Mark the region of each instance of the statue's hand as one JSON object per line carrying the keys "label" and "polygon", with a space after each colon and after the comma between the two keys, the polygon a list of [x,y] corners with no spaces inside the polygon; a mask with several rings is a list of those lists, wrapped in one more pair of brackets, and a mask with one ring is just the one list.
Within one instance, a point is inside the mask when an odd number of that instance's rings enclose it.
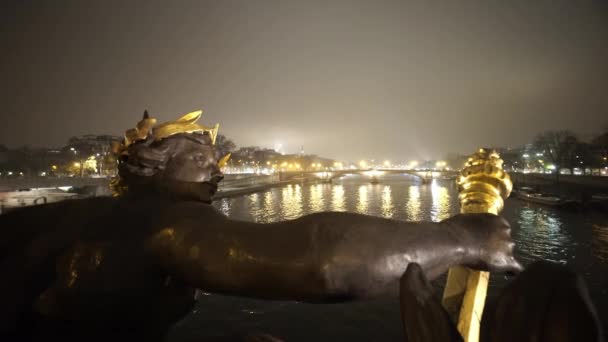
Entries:
{"label": "statue's hand", "polygon": [[490,214],[461,214],[444,221],[455,229],[455,235],[461,245],[465,250],[464,264],[472,268],[494,272],[520,273],[524,268],[515,258],[513,254],[513,249],[515,245],[510,234],[511,230],[509,224],[504,218]]}

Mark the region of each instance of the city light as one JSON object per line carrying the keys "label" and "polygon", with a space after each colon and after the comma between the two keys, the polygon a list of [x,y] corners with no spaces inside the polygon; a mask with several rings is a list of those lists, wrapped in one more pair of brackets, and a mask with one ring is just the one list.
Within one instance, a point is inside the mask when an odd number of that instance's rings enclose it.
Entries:
{"label": "city light", "polygon": [[448,164],[444,161],[437,161],[436,163],[436,167],[439,168],[445,167]]}
{"label": "city light", "polygon": [[359,163],[360,167],[362,168],[366,168],[367,166],[367,162],[363,160],[362,159]]}
{"label": "city light", "polygon": [[384,162],[384,166],[386,167],[390,167],[391,164],[389,160],[385,160]]}

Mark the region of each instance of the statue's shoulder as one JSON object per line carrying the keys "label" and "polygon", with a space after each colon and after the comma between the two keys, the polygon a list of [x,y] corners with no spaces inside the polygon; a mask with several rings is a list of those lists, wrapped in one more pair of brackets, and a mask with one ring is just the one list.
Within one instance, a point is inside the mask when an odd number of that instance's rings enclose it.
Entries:
{"label": "statue's shoulder", "polygon": [[176,201],[164,204],[160,209],[159,207],[159,218],[164,221],[175,222],[183,220],[195,220],[202,223],[218,219],[225,219],[225,217],[214,207],[210,204],[196,201]]}
{"label": "statue's shoulder", "polygon": [[112,212],[112,208],[116,203],[116,199],[100,197],[74,200],[66,200],[61,202],[51,203],[15,209],[7,213],[0,215],[0,227],[3,237],[0,241],[0,260],[3,255],[9,255],[17,252],[36,239],[45,238],[50,241],[63,241],[67,239],[62,237],[69,235],[72,240],[80,237],[80,233],[90,228],[92,222],[97,222],[99,217],[108,215]]}
{"label": "statue's shoulder", "polygon": [[22,224],[41,222],[51,224],[62,218],[69,218],[73,219],[105,211],[109,211],[112,206],[116,204],[117,200],[111,197],[93,197],[95,198],[76,199],[64,200],[64,201],[38,205],[14,209],[0,216],[0,221],[5,222],[17,221]]}

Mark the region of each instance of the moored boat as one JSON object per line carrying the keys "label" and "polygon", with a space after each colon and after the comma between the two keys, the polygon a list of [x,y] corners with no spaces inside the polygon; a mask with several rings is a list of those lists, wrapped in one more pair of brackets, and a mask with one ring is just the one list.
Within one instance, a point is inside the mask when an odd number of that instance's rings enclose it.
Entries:
{"label": "moored boat", "polygon": [[548,206],[561,207],[576,204],[576,202],[572,200],[564,199],[559,197],[546,195],[541,193],[530,192],[524,191],[515,192],[516,198],[529,202]]}

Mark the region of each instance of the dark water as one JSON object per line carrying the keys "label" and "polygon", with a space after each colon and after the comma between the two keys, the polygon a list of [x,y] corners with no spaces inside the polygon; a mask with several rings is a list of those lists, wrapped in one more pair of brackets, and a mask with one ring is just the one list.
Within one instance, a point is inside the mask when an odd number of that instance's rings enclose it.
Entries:
{"label": "dark water", "polygon": [[[175,341],[199,337],[254,332],[266,332],[290,341],[343,341],[401,341],[402,337],[399,308],[395,297],[357,303],[317,305],[288,302],[272,302],[206,294],[200,300],[193,313],[175,326],[170,338]],[[224,199],[216,203],[217,208],[232,218],[260,222],[271,222],[299,217],[306,214],[322,211],[348,211],[403,220],[423,220],[438,221],[458,213],[459,209],[456,184],[449,180],[436,180],[424,186],[417,179],[403,175],[394,175],[381,178],[381,183],[373,185],[360,176],[348,176],[329,184],[290,185],[236,198]],[[581,274],[587,282],[591,295],[604,322],[608,313],[608,214],[597,212],[580,212],[564,211],[508,199],[503,215],[512,225],[517,255],[524,264],[543,259],[567,265]],[[504,276],[492,275],[489,293],[490,301],[508,281]]]}

